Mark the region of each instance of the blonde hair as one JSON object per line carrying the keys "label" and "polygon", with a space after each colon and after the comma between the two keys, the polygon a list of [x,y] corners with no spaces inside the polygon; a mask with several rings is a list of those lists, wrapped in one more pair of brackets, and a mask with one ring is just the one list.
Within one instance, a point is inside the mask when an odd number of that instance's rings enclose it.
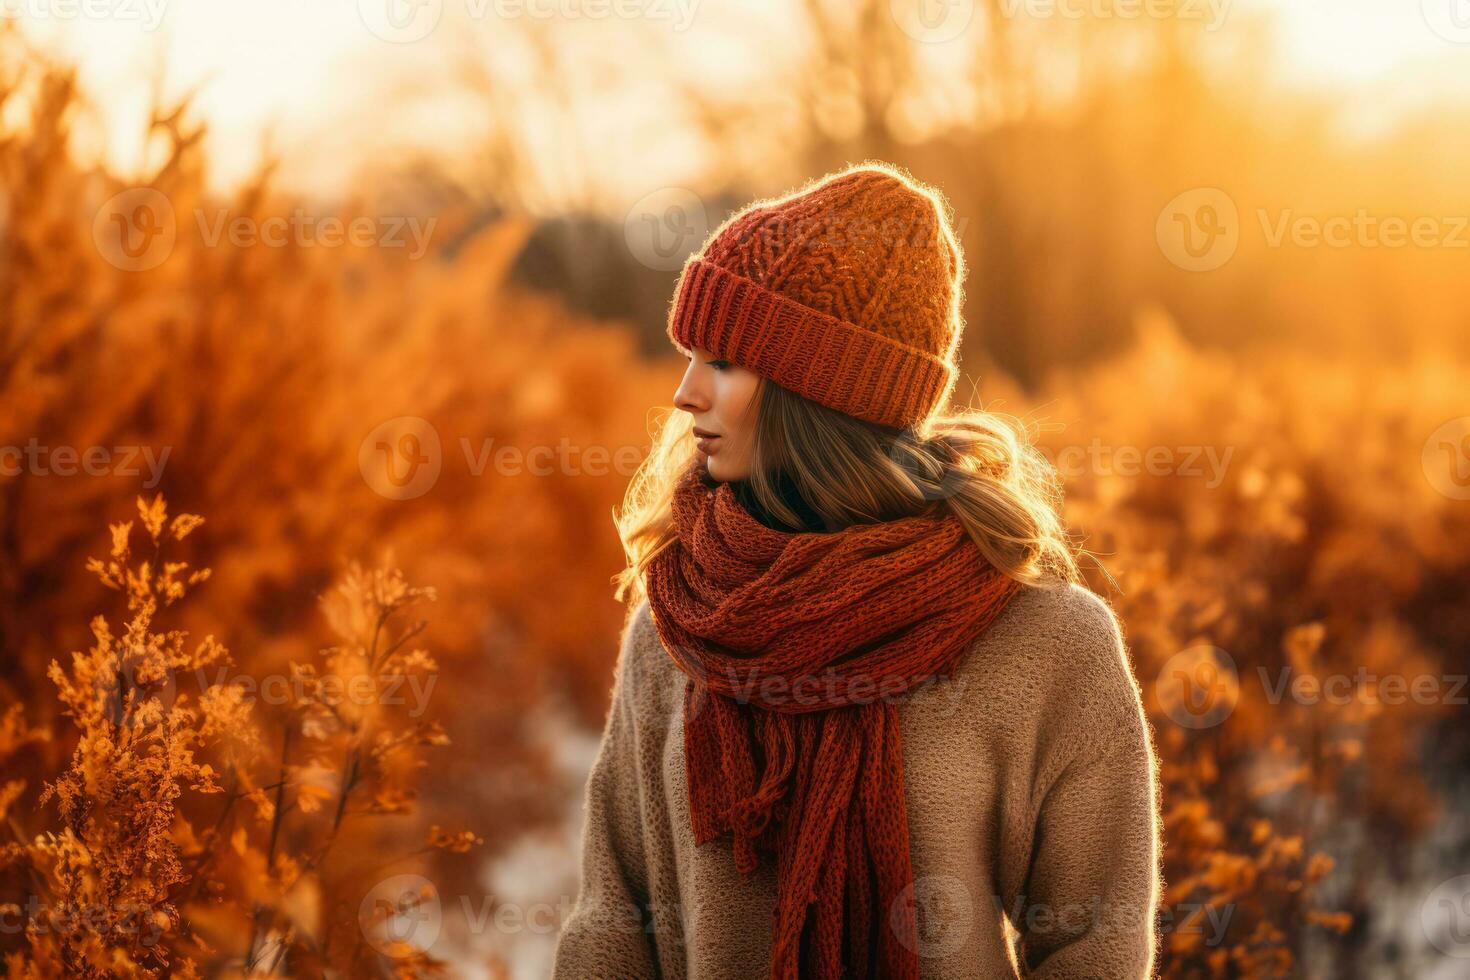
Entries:
{"label": "blonde hair", "polygon": [[[784,524],[800,528],[801,522],[779,493],[773,474],[784,471],[829,529],[884,521],[948,508],[962,522],[986,559],[1002,572],[1026,584],[1043,587],[1080,581],[1077,556],[1083,552],[1072,542],[1061,519],[1062,488],[1055,468],[1033,444],[1024,424],[1011,416],[973,408],[937,415],[913,428],[897,429],[876,425],[808,400],[762,377],[756,395],[757,410],[749,483],[758,503]],[[613,578],[616,598],[636,607],[645,596],[644,575],[651,560],[676,540],[670,507],[675,480],[696,455],[690,414],[672,409],[658,425],[651,452],[634,475],[621,506],[613,516],[629,564]]]}

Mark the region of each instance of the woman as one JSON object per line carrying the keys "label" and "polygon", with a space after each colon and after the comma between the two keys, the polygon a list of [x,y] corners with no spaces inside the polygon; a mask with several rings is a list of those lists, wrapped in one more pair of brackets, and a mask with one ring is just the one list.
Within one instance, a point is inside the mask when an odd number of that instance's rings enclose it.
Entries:
{"label": "woman", "polygon": [[785,197],[757,202],[728,219],[685,265],[667,332],[691,361],[674,398],[682,421],[668,421],[630,490],[618,524],[629,558],[617,595],[631,597],[602,745],[588,781],[580,892],[558,940],[556,978],[846,978],[1149,977],[1153,971],[1159,850],[1153,739],[1112,610],[1079,582],[1075,552],[1059,519],[1055,473],[1014,425],[983,411],[937,415],[955,385],[963,262],[943,197],[890,165],[868,163],[843,170]]}

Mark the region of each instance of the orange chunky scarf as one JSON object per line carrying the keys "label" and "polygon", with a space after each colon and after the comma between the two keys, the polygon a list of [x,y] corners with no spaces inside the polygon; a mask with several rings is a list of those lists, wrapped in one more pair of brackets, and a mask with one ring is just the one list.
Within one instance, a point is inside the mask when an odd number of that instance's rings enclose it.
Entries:
{"label": "orange chunky scarf", "polygon": [[747,877],[757,868],[758,851],[775,853],[777,880],[770,967],[771,978],[917,978],[918,958],[897,697],[937,676],[951,676],[961,657],[1021,586],[988,563],[955,515],[909,517],[832,532],[787,532],[764,526],[739,504],[729,483],[713,483],[699,459],[678,477],[671,508],[678,538],[648,567],[647,588],[656,629],[672,658],[685,675],[685,751],[695,844],[730,835],[736,868]]}

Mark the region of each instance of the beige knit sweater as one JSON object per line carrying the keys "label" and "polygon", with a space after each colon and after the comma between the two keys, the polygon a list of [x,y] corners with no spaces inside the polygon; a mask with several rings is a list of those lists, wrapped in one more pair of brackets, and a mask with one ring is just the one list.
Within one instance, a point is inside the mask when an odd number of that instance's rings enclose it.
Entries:
{"label": "beige knit sweater", "polygon": [[[1151,733],[1117,620],[1103,600],[1081,586],[1023,588],[966,655],[954,676],[909,692],[899,705],[922,977],[948,979],[1022,977],[1115,979],[1152,977],[1157,934],[1153,915],[1160,888],[1157,772]],[[681,712],[685,679],[661,645],[645,600],[633,613],[623,634],[603,740],[586,788],[580,892],[557,941],[554,980],[729,980],[766,977],[776,879],[767,860],[749,880],[739,878],[726,839],[694,846],[688,806]]]}

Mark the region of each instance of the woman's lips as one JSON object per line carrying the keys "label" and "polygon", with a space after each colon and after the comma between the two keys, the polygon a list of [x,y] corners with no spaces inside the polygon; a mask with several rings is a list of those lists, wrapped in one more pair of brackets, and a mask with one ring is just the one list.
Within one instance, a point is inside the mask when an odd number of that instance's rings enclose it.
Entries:
{"label": "woman's lips", "polygon": [[696,437],[696,445],[698,449],[706,454],[712,454],[713,450],[712,445],[721,437],[717,436],[710,436],[706,437]]}

